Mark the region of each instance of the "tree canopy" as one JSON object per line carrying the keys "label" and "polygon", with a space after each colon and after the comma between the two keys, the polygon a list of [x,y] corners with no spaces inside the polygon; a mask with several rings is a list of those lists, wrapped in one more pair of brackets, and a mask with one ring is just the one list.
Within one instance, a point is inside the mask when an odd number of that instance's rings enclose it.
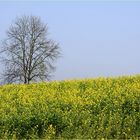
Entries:
{"label": "tree canopy", "polygon": [[24,16],[16,18],[15,22],[12,24],[7,32],[7,38],[4,40],[1,52],[3,55],[2,61],[5,65],[5,69],[3,73],[4,83],[14,83],[12,82],[21,83],[29,83],[32,81],[49,80],[52,72],[53,72],[55,68],[54,66],[54,62],[60,55],[60,49],[58,43],[48,38],[48,29],[47,25],[43,23],[39,17],[33,16]]}

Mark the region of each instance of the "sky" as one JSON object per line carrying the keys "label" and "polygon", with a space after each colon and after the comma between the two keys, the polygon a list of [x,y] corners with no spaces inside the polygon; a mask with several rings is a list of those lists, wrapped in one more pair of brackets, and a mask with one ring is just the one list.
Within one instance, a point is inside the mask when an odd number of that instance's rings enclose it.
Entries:
{"label": "sky", "polygon": [[6,31],[17,16],[28,15],[39,16],[43,22],[47,24],[49,29],[49,37],[55,41],[58,42],[61,49],[61,58],[59,58],[55,64],[56,68],[56,72],[52,74],[54,75],[53,80],[77,79],[84,78],[91,78],[105,76],[103,77],[117,76],[132,75],[140,73],[140,1],[101,1],[88,1],[84,0],[80,1],[69,1],[25,1],[0,1],[0,40],[2,41],[6,36]]}

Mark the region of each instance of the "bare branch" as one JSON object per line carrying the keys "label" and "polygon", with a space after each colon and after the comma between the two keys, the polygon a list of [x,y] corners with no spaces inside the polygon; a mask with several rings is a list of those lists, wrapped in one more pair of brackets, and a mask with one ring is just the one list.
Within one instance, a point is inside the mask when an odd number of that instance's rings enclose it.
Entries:
{"label": "bare branch", "polygon": [[3,61],[3,63],[7,66],[3,75],[5,78],[5,82],[10,83],[17,82],[22,83],[30,83],[30,81],[48,80],[50,77],[51,73],[54,69],[53,62],[58,58],[60,53],[58,44],[51,40],[47,38],[48,29],[46,25],[41,22],[40,18],[33,16],[22,16],[24,17],[17,18],[14,23],[9,29],[7,32],[7,40],[6,38],[3,44],[3,48],[0,52],[5,57]]}

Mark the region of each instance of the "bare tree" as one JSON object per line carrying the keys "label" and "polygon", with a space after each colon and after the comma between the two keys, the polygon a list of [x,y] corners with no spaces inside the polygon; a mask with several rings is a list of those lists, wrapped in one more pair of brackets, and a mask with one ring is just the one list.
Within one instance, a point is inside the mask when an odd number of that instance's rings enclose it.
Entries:
{"label": "bare tree", "polygon": [[43,24],[40,19],[39,17],[31,16],[23,16],[21,17],[16,19],[7,32],[7,39],[5,39],[3,45],[1,53],[4,54],[1,56],[4,56],[2,60],[5,65],[5,70],[3,74],[4,79],[5,83],[14,83],[12,82],[29,84],[30,82],[31,81],[49,80],[51,72],[53,71],[55,67],[54,68],[53,62],[58,58],[60,53],[58,44],[57,44],[52,40],[48,39],[48,30],[47,25]]}

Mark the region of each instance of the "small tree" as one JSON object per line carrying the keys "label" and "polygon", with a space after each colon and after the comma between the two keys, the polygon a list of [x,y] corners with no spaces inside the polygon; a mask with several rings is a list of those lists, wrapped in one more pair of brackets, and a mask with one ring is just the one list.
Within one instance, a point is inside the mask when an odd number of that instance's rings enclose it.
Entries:
{"label": "small tree", "polygon": [[52,40],[48,39],[48,29],[46,25],[41,22],[40,18],[33,16],[23,16],[21,17],[16,19],[7,32],[7,39],[5,40],[4,41],[2,49],[3,58],[2,61],[4,62],[5,66],[5,70],[3,74],[4,82],[7,83],[11,83],[15,82],[22,83],[30,83],[30,81],[39,81],[46,80],[50,79],[50,75],[54,68],[53,62],[58,58],[60,53],[58,44],[57,44]]}

